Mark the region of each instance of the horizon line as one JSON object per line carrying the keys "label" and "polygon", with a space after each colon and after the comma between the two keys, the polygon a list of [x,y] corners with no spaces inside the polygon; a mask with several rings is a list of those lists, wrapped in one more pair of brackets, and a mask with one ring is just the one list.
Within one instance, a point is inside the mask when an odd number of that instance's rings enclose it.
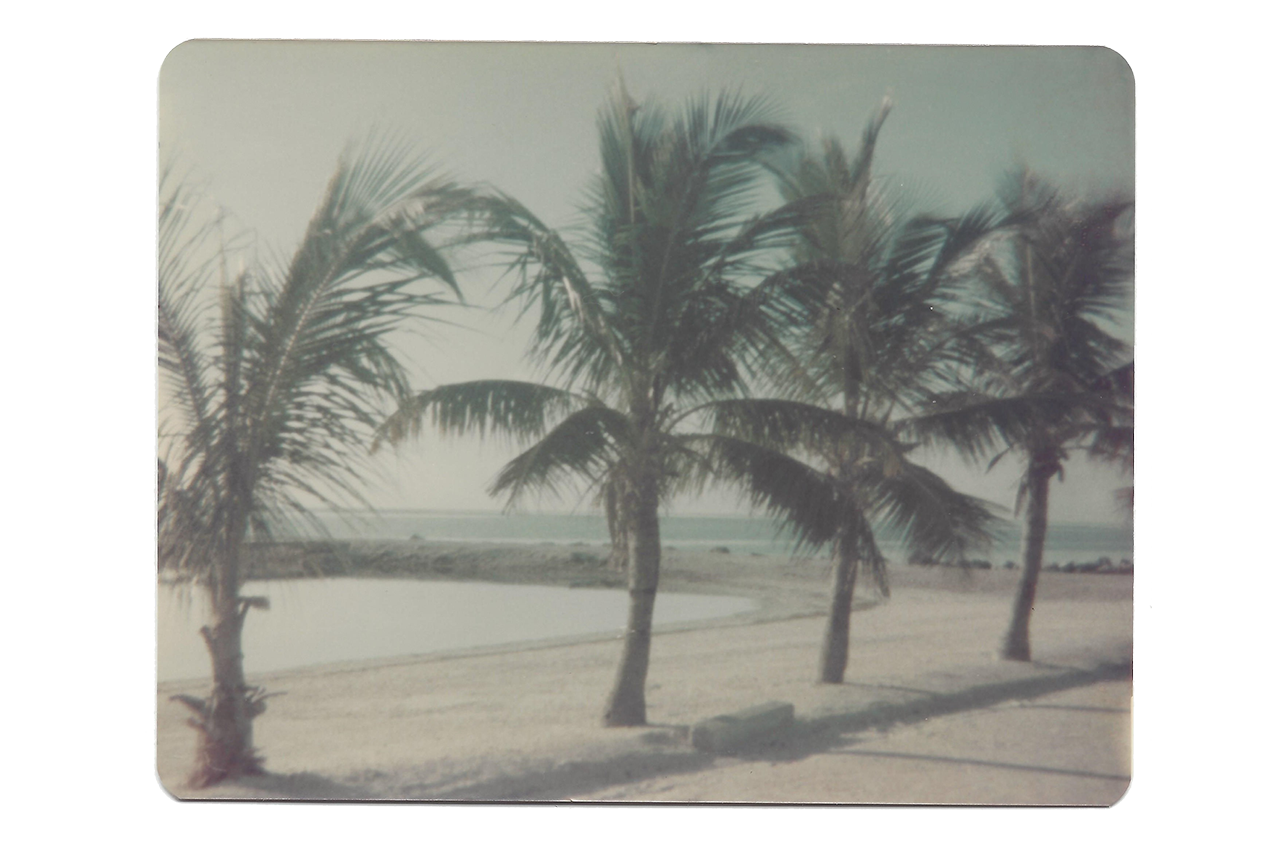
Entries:
{"label": "horizon line", "polygon": [[[494,517],[511,516],[556,517],[578,517],[605,518],[602,511],[581,511],[573,510],[551,511],[508,510],[500,509],[447,509],[412,507],[340,507],[336,509],[329,507],[311,507],[306,510],[315,513],[332,513],[339,512],[393,514],[472,515],[485,515]],[[666,517],[691,518],[743,519],[777,520],[767,514],[733,513],[663,512]],[[1132,522],[1116,521],[1050,521],[1050,526],[1064,526],[1077,525],[1123,529],[1133,526]],[[1015,518],[997,518],[1002,522],[1020,525],[1020,521]]]}

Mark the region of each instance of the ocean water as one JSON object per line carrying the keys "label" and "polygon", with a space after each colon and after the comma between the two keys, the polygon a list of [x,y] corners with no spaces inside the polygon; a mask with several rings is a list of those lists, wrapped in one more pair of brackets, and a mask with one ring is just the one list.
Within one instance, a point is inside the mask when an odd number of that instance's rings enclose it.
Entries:
{"label": "ocean water", "polygon": [[[319,517],[329,535],[338,538],[405,539],[415,536],[428,541],[516,543],[603,544],[608,542],[607,524],[600,514],[505,514],[493,512],[441,512],[417,510],[384,510],[377,513],[357,512],[344,514],[320,513]],[[773,520],[761,517],[668,515],[660,520],[663,547],[692,550],[727,548],[734,553],[791,554],[795,542]],[[1093,561],[1105,556],[1115,562],[1133,557],[1132,527],[1085,524],[1057,524],[1048,529],[1044,564]],[[988,550],[968,555],[976,559],[987,559],[998,565],[1010,560],[1019,562],[1020,525],[1001,521],[995,531],[995,544]],[[891,561],[904,561],[908,550],[903,543],[886,534],[879,538],[881,549]]]}

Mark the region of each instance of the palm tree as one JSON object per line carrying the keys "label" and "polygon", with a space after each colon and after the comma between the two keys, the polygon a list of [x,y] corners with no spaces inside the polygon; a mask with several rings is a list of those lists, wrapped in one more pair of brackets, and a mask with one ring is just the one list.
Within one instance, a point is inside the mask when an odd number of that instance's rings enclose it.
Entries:
{"label": "palm tree", "polygon": [[[804,370],[783,383],[818,405],[831,407],[842,416],[847,429],[823,436],[804,450],[822,465],[838,497],[842,515],[832,533],[833,587],[819,663],[819,679],[827,683],[841,683],[847,665],[851,603],[860,568],[866,570],[881,595],[889,595],[885,559],[876,541],[877,531],[897,533],[914,552],[941,559],[989,542],[985,527],[993,518],[981,501],[955,492],[942,479],[907,459],[908,448],[894,439],[904,424],[941,385],[946,367],[963,341],[946,317],[950,265],[989,228],[989,216],[980,210],[955,222],[922,217],[908,218],[871,176],[876,139],[891,107],[887,97],[866,127],[858,153],[851,159],[836,139],[825,140],[820,154],[809,154],[778,174],[782,193],[793,204],[808,199],[819,204],[800,230],[792,268],[782,275],[788,295],[802,308],[793,348]],[[776,437],[748,431],[754,441],[769,441]]]}
{"label": "palm tree", "polygon": [[208,590],[212,622],[200,630],[212,659],[213,689],[207,698],[175,697],[191,708],[199,739],[193,786],[262,771],[253,743],[252,719],[264,711],[264,692],[245,683],[240,635],[248,611],[268,602],[240,595],[246,542],[306,514],[307,501],[333,506],[336,498],[360,501],[360,461],[387,404],[409,394],[404,370],[388,345],[388,334],[406,318],[443,301],[440,289],[422,283],[441,282],[457,297],[457,285],[446,262],[424,233],[441,225],[465,203],[468,194],[436,176],[402,145],[373,141],[344,154],[294,256],[276,268],[250,268],[229,277],[226,246],[214,245],[215,228],[199,219],[199,198],[186,186],[164,187],[160,208],[159,353],[162,399],[159,481],[159,557],[161,569],[179,569]]}
{"label": "palm tree", "polygon": [[555,385],[493,380],[444,386],[423,392],[384,425],[383,438],[396,444],[414,435],[428,422],[446,434],[499,431],[531,445],[502,468],[490,490],[515,502],[527,494],[586,486],[607,511],[616,553],[625,553],[630,604],[622,656],[603,716],[606,726],[644,725],[646,721],[645,686],[649,660],[652,617],[660,570],[660,505],[680,489],[695,488],[717,475],[747,483],[770,458],[785,464],[785,455],[727,436],[701,432],[721,401],[745,397],[751,377],[778,341],[775,330],[787,322],[784,300],[773,298],[768,271],[804,213],[803,203],[755,214],[764,159],[793,141],[762,100],[729,94],[694,99],[679,113],[633,102],[620,83],[598,120],[602,171],[591,186],[584,210],[587,222],[572,246],[513,198],[494,194],[487,203],[483,236],[511,251],[509,268],[516,277],[511,299],[539,315],[530,351]]}
{"label": "palm tree", "polygon": [[[1017,510],[1025,513],[1022,572],[1010,624],[999,651],[1004,659],[1030,661],[1030,622],[1047,529],[1049,484],[1054,476],[1061,476],[1073,442],[1094,439],[1100,453],[1110,440],[1123,439],[1125,402],[1122,381],[1128,347],[1113,331],[1127,305],[1132,276],[1132,236],[1125,222],[1132,203],[1120,197],[1088,202],[1069,200],[1023,169],[1013,177],[1001,197],[1008,214],[1002,229],[970,255],[973,310],[969,331],[984,344],[985,355],[976,363],[967,390],[937,398],[934,412],[917,422],[922,435],[947,441],[975,459],[997,451],[991,467],[1010,452],[1022,455],[1025,467],[1018,494]],[[1131,419],[1132,395],[1126,404]]]}

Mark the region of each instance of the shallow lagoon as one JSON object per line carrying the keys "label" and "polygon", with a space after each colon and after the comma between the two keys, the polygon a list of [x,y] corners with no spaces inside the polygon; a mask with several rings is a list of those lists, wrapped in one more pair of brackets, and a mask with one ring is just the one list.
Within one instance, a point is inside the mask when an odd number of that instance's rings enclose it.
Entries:
{"label": "shallow lagoon", "polygon": [[[330,578],[245,583],[242,595],[268,597],[271,610],[250,610],[244,629],[245,669],[250,674],[321,664],[385,658],[622,631],[626,623],[627,593],[617,589],[582,589],[475,582]],[[198,631],[208,618],[203,591],[161,584],[158,605],[159,681],[208,677],[210,661]],[[747,612],[758,606],[752,600],[738,597],[659,593],[655,609],[655,626],[719,618]]]}

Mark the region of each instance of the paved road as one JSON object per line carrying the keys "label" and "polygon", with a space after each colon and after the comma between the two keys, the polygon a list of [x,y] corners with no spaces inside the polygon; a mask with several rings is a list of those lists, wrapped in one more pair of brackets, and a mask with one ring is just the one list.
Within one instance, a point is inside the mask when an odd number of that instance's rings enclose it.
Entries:
{"label": "paved road", "polygon": [[691,773],[647,780],[597,791],[589,799],[723,802],[729,800],[722,792],[732,790],[734,801],[785,802],[1107,805],[1117,802],[1127,789],[1130,775],[1131,682],[1102,683],[888,729],[844,735],[823,752],[780,759],[775,756],[765,760],[719,759],[713,766]]}

